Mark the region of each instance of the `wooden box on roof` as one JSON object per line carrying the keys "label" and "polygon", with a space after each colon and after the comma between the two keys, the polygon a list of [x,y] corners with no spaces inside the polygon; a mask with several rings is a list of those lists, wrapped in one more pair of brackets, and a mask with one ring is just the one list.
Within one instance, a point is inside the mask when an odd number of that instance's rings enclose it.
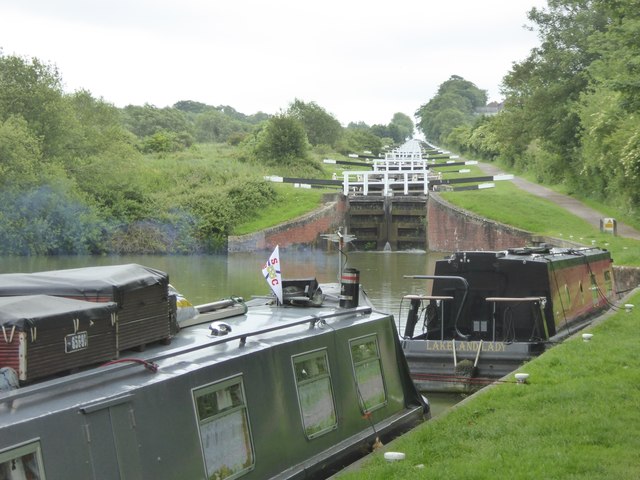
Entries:
{"label": "wooden box on roof", "polygon": [[0,340],[0,366],[13,368],[21,381],[28,382],[36,379],[113,359],[118,356],[116,344],[116,332],[117,304],[111,302],[97,303],[43,295],[30,295],[15,297],[0,297],[0,326],[2,333]]}
{"label": "wooden box on roof", "polygon": [[166,273],[136,264],[104,266],[22,274],[18,273],[0,275],[0,296],[15,296],[41,294],[95,302],[114,302],[118,304],[117,347],[118,351],[141,347],[157,341],[168,341],[177,330],[175,315],[175,303],[170,301],[168,289],[169,279]]}

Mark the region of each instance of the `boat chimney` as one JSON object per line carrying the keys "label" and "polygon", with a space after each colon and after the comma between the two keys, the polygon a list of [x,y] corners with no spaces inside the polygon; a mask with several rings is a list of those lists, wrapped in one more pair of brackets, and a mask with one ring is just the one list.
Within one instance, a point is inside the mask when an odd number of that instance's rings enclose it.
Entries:
{"label": "boat chimney", "polygon": [[343,308],[356,308],[359,304],[359,271],[354,268],[345,268],[341,276],[341,292],[339,305]]}

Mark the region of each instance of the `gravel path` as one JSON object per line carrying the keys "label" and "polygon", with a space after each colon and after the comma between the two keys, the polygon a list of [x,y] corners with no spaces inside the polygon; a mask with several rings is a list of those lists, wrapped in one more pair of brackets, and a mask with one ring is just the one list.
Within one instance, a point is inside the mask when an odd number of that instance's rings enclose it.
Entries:
{"label": "gravel path", "polygon": [[[556,192],[550,189],[526,180],[522,178],[514,176],[513,183],[520,188],[535,195],[545,198],[564,208],[573,214],[585,220],[597,228],[600,229],[600,219],[606,217],[606,215],[591,208],[579,201],[571,197]],[[629,226],[617,221],[617,236],[626,237],[640,240],[640,232]],[[487,175],[494,175],[506,173],[494,165],[486,163],[478,163],[478,167]]]}

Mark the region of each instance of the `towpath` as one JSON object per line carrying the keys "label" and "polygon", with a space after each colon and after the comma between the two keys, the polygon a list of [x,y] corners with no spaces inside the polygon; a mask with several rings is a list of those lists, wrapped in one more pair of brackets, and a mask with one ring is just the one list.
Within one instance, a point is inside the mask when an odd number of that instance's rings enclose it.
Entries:
{"label": "towpath", "polygon": [[[515,176],[512,181],[515,185],[524,190],[535,195],[542,197],[564,208],[573,214],[585,220],[597,228],[600,228],[600,219],[608,216],[591,208],[579,201],[569,196],[561,194],[550,189],[519,177]],[[620,236],[640,240],[640,232],[637,230],[617,220],[617,235]],[[478,167],[487,175],[494,175],[506,173],[496,166],[488,163],[478,163]]]}

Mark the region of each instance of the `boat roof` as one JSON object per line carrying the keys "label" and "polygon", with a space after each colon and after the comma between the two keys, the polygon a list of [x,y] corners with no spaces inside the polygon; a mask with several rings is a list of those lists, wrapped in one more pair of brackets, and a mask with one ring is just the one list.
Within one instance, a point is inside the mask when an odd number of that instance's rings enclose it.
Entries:
{"label": "boat roof", "polygon": [[23,296],[0,297],[0,325],[5,328],[14,326],[20,330],[24,330],[36,326],[39,322],[55,323],[62,322],[72,319],[87,319],[92,320],[107,317],[117,310],[117,304],[113,302],[89,302],[61,297],[57,297],[46,295],[27,295]]}
{"label": "boat roof", "polygon": [[586,247],[564,248],[544,246],[538,247],[531,247],[511,248],[506,250],[494,251],[457,251],[447,257],[438,261],[462,260],[465,258],[485,258],[487,257],[507,260],[548,262],[549,260],[553,261],[579,257],[590,257],[599,255],[609,257],[610,253],[606,250],[598,247]]}
{"label": "boat roof", "polygon": [[30,273],[13,273],[0,275],[0,296],[12,296],[44,293],[57,296],[63,296],[114,295],[119,292],[135,290],[147,286],[159,284],[164,285],[169,283],[168,275],[164,272],[136,264],[89,267]]}
{"label": "boat roof", "polygon": [[136,389],[218,363],[240,358],[281,344],[328,333],[359,324],[363,324],[388,318],[389,314],[376,311],[369,306],[346,309],[340,308],[337,299],[339,285],[329,288],[322,284],[323,291],[328,291],[327,301],[318,307],[275,306],[273,298],[259,298],[247,302],[247,312],[214,323],[223,322],[231,328],[225,336],[217,337],[212,334],[208,323],[195,325],[184,328],[174,337],[169,345],[152,344],[143,352],[132,351],[123,353],[116,363],[99,366],[63,377],[55,378],[7,392],[0,392],[0,412],[11,413],[7,415],[0,415],[0,428],[42,414],[44,403],[48,412],[77,408],[114,398],[119,398]]}

